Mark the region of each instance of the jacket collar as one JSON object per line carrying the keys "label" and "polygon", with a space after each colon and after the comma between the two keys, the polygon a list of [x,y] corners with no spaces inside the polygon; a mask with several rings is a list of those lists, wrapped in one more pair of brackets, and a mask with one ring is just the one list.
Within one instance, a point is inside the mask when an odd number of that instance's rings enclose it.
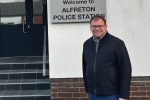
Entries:
{"label": "jacket collar", "polygon": [[[102,43],[109,38],[110,34],[109,35],[108,30],[105,35],[104,34],[103,38],[101,38],[99,42],[100,42],[100,45]],[[93,35],[91,38],[93,43],[95,43],[94,39],[93,41]]]}
{"label": "jacket collar", "polygon": [[107,30],[106,30],[103,36],[97,41],[96,40],[94,36],[93,35],[93,39],[94,41],[99,43],[99,40],[103,38],[107,32]]}

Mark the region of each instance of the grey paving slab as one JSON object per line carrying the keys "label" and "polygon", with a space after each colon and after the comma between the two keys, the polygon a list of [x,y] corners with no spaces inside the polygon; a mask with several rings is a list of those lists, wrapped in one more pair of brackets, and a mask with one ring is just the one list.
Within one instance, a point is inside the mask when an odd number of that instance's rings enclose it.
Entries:
{"label": "grey paving slab", "polygon": [[0,81],[0,85],[14,84],[30,84],[43,83],[49,83],[45,81],[44,82],[44,78],[42,82],[42,80],[40,81],[36,81],[36,79],[29,79],[21,80],[23,79],[19,80],[2,80]]}
{"label": "grey paving slab", "polygon": [[21,83],[23,84],[24,83],[30,83],[28,84],[33,83],[50,83],[49,79],[24,79],[24,81],[23,79]]}
{"label": "grey paving slab", "polygon": [[12,64],[12,70],[23,70],[24,68],[24,64]]}
{"label": "grey paving slab", "polygon": [[9,59],[5,57],[6,58],[2,57],[0,57],[0,65],[3,61],[4,62],[5,59]]}
{"label": "grey paving slab", "polygon": [[35,83],[36,79],[24,79],[26,80],[22,80],[22,84],[25,83],[30,83],[28,84],[32,83]]}
{"label": "grey paving slab", "polygon": [[18,73],[16,72],[20,73],[24,71],[23,70],[10,70],[9,73]]}
{"label": "grey paving slab", "polygon": [[43,70],[39,69],[38,68],[37,73],[43,73]]}
{"label": "grey paving slab", "polygon": [[43,63],[43,57],[39,57],[38,60],[39,63]]}
{"label": "grey paving slab", "polygon": [[16,79],[14,80],[2,80],[0,81],[0,85],[14,84],[33,84],[46,83],[50,83],[50,80],[48,79],[23,79],[25,80],[21,79],[17,79],[19,80]]}
{"label": "grey paving slab", "polygon": [[[0,64],[34,64],[43,63],[43,57],[41,56],[33,56],[35,57],[31,56],[25,56],[21,57],[0,57]],[[46,59],[46,63],[48,63],[48,56]]]}
{"label": "grey paving slab", "polygon": [[[43,57],[39,57],[38,62],[44,63],[43,62]],[[46,63],[49,63],[49,57],[46,57]]]}
{"label": "grey paving slab", "polygon": [[36,95],[45,95],[50,96],[50,90],[36,90]]}
{"label": "grey paving slab", "polygon": [[6,91],[3,95],[5,96],[10,95],[19,95],[20,91]]}
{"label": "grey paving slab", "polygon": [[8,65],[3,64],[0,64],[0,70],[11,70],[11,64],[6,64]]}
{"label": "grey paving slab", "polygon": [[0,80],[0,84],[4,84],[8,82],[8,80]]}
{"label": "grey paving slab", "polygon": [[42,69],[25,69],[23,70],[0,70],[0,74],[16,74],[19,73],[17,74],[22,73],[42,73]]}
{"label": "grey paving slab", "polygon": [[26,69],[21,71],[24,73],[42,73],[42,69]]}
{"label": "grey paving slab", "polygon": [[35,95],[36,93],[36,91],[34,90],[23,90],[25,91],[20,91],[19,95]]}
{"label": "grey paving slab", "polygon": [[40,83],[50,83],[50,80],[48,79],[37,79],[39,80],[35,80],[35,82]]}
{"label": "grey paving slab", "polygon": [[21,80],[8,80],[7,84],[20,83],[23,81]]}
{"label": "grey paving slab", "polygon": [[4,58],[5,57],[0,57],[0,60],[3,60]]}
{"label": "grey paving slab", "polygon": [[7,74],[12,70],[0,70],[0,74]]}
{"label": "grey paving slab", "polygon": [[0,63],[12,63],[18,58],[16,57],[9,57],[7,58],[7,57],[3,59],[5,60],[0,61]]}
{"label": "grey paving slab", "polygon": [[25,63],[25,61],[29,58],[27,57],[19,57],[12,63]]}
{"label": "grey paving slab", "polygon": [[30,64],[34,63],[37,63],[38,61],[38,57],[28,57],[28,58],[25,63],[32,63]]}
{"label": "grey paving slab", "polygon": [[0,96],[2,96],[5,92],[6,91],[0,91]]}

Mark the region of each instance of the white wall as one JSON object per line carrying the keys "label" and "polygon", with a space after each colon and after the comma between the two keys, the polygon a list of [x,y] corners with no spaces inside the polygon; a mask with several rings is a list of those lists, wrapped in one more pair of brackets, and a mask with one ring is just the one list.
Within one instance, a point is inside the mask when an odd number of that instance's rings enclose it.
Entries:
{"label": "white wall", "polygon": [[[148,0],[107,0],[107,19],[108,31],[109,33],[118,37],[124,41],[128,50],[131,61],[132,67],[132,76],[150,76],[150,72],[149,74],[150,68],[150,35],[150,1]],[[90,28],[89,23],[75,23],[55,24],[51,24],[50,17],[50,0],[46,0],[48,1],[48,24],[49,30],[48,28],[49,42],[49,51],[50,73],[50,78],[77,78],[82,77],[82,50],[83,42],[87,39],[91,37],[92,35],[89,28]]]}

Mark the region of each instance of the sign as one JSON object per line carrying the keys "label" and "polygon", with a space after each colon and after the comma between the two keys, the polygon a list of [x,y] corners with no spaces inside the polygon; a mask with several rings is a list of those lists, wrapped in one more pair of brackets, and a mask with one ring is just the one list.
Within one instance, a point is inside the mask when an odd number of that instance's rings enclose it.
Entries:
{"label": "sign", "polygon": [[92,17],[96,15],[100,15],[104,17],[106,20],[106,0],[51,0],[51,21],[52,23],[56,23],[73,22],[89,22],[91,18]]}

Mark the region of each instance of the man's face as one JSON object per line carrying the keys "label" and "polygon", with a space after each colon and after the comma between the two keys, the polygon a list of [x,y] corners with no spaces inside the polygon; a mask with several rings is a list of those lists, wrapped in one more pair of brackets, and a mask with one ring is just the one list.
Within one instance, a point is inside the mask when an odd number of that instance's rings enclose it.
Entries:
{"label": "man's face", "polygon": [[97,20],[92,20],[91,23],[90,29],[95,38],[100,38],[104,35],[106,30],[107,30],[107,25],[103,23],[105,22],[101,19]]}

